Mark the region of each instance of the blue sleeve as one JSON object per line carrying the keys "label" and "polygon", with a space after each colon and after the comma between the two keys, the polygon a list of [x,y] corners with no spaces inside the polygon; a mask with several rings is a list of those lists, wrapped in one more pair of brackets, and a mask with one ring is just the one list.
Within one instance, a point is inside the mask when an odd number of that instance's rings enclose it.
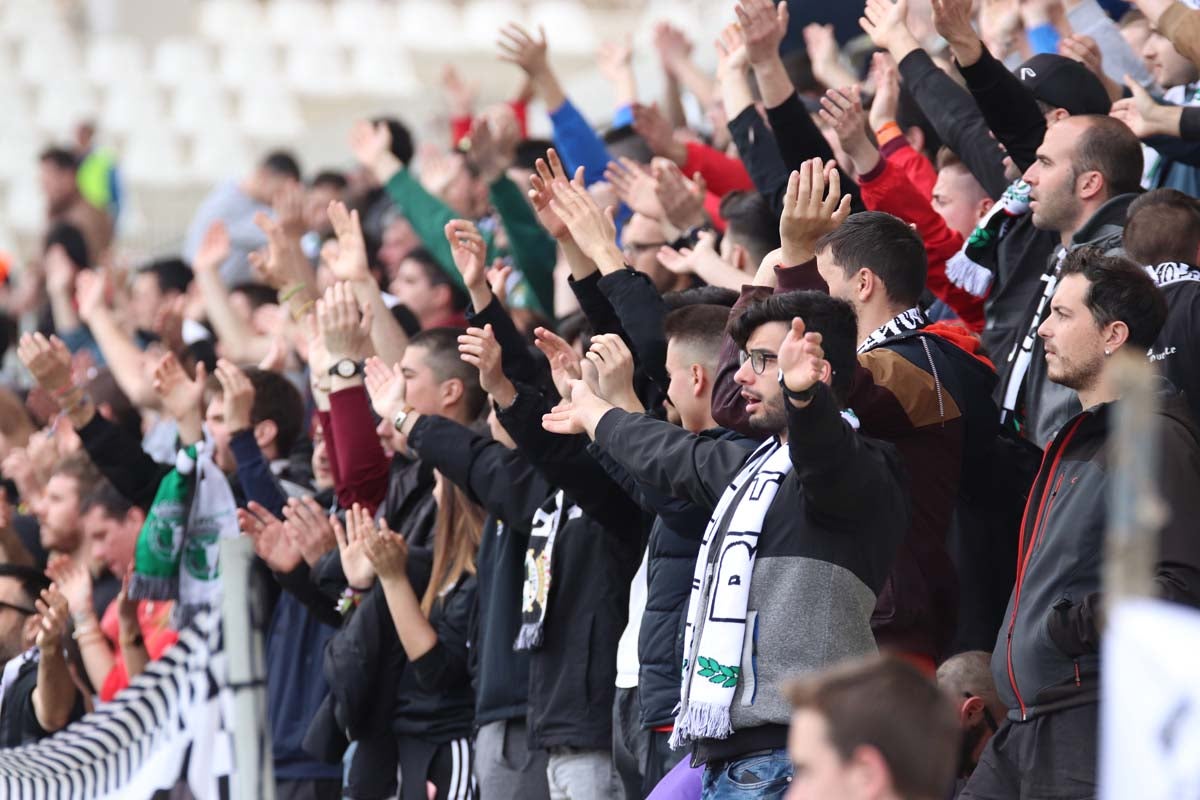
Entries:
{"label": "blue sleeve", "polygon": [[1060,36],[1054,25],[1047,23],[1035,27],[1028,30],[1027,37],[1030,46],[1035,54],[1048,53],[1057,54]]}
{"label": "blue sleeve", "polygon": [[277,482],[254,437],[252,428],[234,433],[230,441],[230,447],[237,464],[237,477],[248,501],[253,501],[260,504],[277,517],[281,516],[288,497]]}
{"label": "blue sleeve", "polygon": [[615,111],[612,126],[614,128],[628,127],[633,125],[633,112],[632,105],[622,105]]}
{"label": "blue sleeve", "polygon": [[553,140],[569,176],[573,174],[575,169],[582,165],[585,169],[585,181],[587,185],[603,180],[604,171],[611,158],[602,139],[569,100],[565,100],[559,108],[549,114],[553,127]]}
{"label": "blue sleeve", "polygon": [[75,353],[85,349],[90,352],[97,367],[104,367],[106,363],[103,354],[89,329],[84,325],[80,325],[74,329],[56,332],[71,353]]}

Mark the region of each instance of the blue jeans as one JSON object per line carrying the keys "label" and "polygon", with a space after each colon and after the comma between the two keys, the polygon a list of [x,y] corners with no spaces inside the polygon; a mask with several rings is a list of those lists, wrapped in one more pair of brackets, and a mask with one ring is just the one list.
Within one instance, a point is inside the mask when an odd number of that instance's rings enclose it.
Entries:
{"label": "blue jeans", "polygon": [[742,798],[761,798],[768,800],[775,798],[783,798],[787,791],[793,771],[786,749],[781,748],[727,763],[723,769],[715,770],[711,767],[705,767],[701,800],[736,800]]}

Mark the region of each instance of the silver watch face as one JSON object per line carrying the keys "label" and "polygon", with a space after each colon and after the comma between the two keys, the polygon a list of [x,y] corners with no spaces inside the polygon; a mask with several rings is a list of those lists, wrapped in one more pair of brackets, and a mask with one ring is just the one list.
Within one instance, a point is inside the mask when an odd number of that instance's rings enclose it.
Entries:
{"label": "silver watch face", "polygon": [[348,359],[341,359],[336,365],[337,374],[341,377],[346,378],[350,378],[357,374],[357,365],[352,361]]}
{"label": "silver watch face", "polygon": [[395,416],[393,421],[394,427],[397,432],[401,432],[402,427],[408,416],[409,412],[405,411],[400,411]]}

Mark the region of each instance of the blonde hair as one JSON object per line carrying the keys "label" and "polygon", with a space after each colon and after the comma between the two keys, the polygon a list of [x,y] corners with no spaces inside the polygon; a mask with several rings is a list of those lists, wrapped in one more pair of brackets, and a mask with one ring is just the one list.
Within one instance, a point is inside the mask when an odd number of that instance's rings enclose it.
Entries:
{"label": "blonde hair", "polygon": [[464,574],[474,575],[476,571],[476,557],[480,543],[485,514],[482,508],[470,500],[457,486],[443,477],[437,494],[438,512],[434,535],[432,570],[429,583],[421,602],[422,612],[428,617],[435,602],[444,590],[457,584]]}

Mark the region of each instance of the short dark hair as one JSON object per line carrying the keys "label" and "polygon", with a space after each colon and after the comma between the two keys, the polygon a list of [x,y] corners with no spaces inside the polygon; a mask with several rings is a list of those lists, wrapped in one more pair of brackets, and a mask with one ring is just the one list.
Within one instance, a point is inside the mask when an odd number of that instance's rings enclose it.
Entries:
{"label": "short dark hair", "polygon": [[950,168],[961,168],[966,169],[965,165],[957,154],[948,146],[942,145],[938,150],[936,154],[935,165],[937,171]]}
{"label": "short dark hair", "polygon": [[1140,191],[1144,163],[1141,142],[1123,122],[1109,116],[1090,114],[1072,118],[1087,121],[1087,125],[1076,142],[1073,170],[1076,176],[1089,171],[1097,171],[1103,176],[1110,197]]}
{"label": "short dark hair", "polygon": [[290,178],[297,181],[301,180],[302,173],[298,161],[290,151],[282,150],[276,150],[268,153],[260,163],[260,167],[279,176]]}
{"label": "short dark hair", "polygon": [[458,347],[458,337],[466,333],[463,328],[441,327],[424,330],[410,339],[409,346],[418,346],[427,350],[426,363],[440,382],[458,378],[464,385],[464,405],[471,419],[479,418],[486,404],[487,396],[480,386],[478,370],[460,359]]}
{"label": "short dark hair", "polygon": [[43,253],[56,245],[62,246],[72,263],[81,268],[87,268],[91,266],[90,253],[86,239],[78,227],[68,222],[58,222],[53,225],[47,233],[44,241]]}
{"label": "short dark hair", "polygon": [[0,578],[13,578],[20,582],[22,590],[26,598],[29,607],[33,607],[34,601],[40,597],[41,591],[49,588],[51,582],[41,569],[34,566],[12,563],[0,563]]}
{"label": "short dark hair", "polygon": [[665,293],[662,297],[664,305],[670,311],[696,304],[717,305],[732,308],[739,297],[738,291],[717,286],[706,285]]}
{"label": "short dark hair", "polygon": [[265,305],[278,304],[278,291],[266,284],[255,282],[242,282],[228,289],[230,294],[239,293],[244,295],[254,311]]}
{"label": "short dark hair", "polygon": [[80,508],[80,514],[87,514],[93,509],[100,509],[106,517],[116,520],[122,520],[135,505],[132,501],[115,488],[111,482],[106,479],[101,479],[94,489],[90,492],[82,502]]}
{"label": "short dark hair", "polygon": [[273,421],[278,429],[275,443],[278,457],[285,458],[296,442],[304,428],[304,401],[299,391],[291,381],[277,372],[250,367],[244,370],[254,388],[255,394],[251,412],[251,424],[257,424],[265,420]]}
{"label": "short dark hair", "polygon": [[675,341],[679,344],[691,348],[704,358],[705,362],[715,368],[725,336],[724,331],[731,309],[722,305],[692,304],[677,309],[669,313],[664,320],[664,337],[668,342]]}
{"label": "short dark hair", "polygon": [[888,298],[895,303],[909,307],[916,305],[926,285],[927,257],[924,245],[919,235],[907,224],[893,215],[878,211],[866,211],[850,215],[841,226],[820,238],[815,246],[818,254],[829,248],[833,260],[842,268],[848,277],[864,267],[880,278],[885,288]]}
{"label": "short dark hair", "polygon": [[344,191],[348,188],[348,180],[343,172],[335,170],[326,169],[320,171],[314,176],[310,182],[310,187],[313,188],[327,186],[332,188],[339,192]]}
{"label": "short dark hair", "polygon": [[1115,321],[1123,321],[1129,329],[1128,341],[1135,347],[1145,351],[1152,346],[1166,320],[1167,308],[1164,296],[1143,268],[1123,257],[1106,255],[1101,249],[1093,247],[1080,247],[1067,254],[1060,269],[1060,278],[1075,274],[1082,275],[1090,284],[1084,301],[1099,328]]}
{"label": "short dark hair", "polygon": [[535,169],[537,158],[544,158],[548,149],[554,146],[553,141],[542,139],[525,139],[518,143],[515,155],[514,166],[530,170]]}
{"label": "short dark hair", "polygon": [[173,291],[183,293],[187,291],[193,279],[193,272],[190,266],[179,257],[172,257],[157,260],[138,268],[138,274],[152,274],[155,278],[160,292],[165,294]]}
{"label": "short dark hair", "polygon": [[444,285],[449,287],[451,294],[451,305],[454,310],[459,311],[465,309],[469,301],[468,295],[454,283],[431,252],[423,247],[419,247],[405,255],[404,260],[412,260],[420,264],[430,284],[435,287]]}
{"label": "short dark hair", "polygon": [[99,369],[87,385],[87,392],[97,406],[108,406],[113,424],[140,439],[142,419],[139,409],[131,402],[118,383],[108,366]]}
{"label": "short dark hair", "polygon": [[914,667],[895,656],[877,655],[838,666],[814,676],[789,682],[784,686],[784,694],[795,710],[810,710],[821,716],[827,725],[829,742],[844,760],[850,760],[857,748],[865,745],[877,748],[887,765],[896,791],[900,796],[912,798],[940,798],[945,796],[954,779],[961,733],[954,707],[937,686]]}
{"label": "short dark hair", "polygon": [[846,302],[817,291],[796,291],[774,295],[750,304],[729,328],[729,334],[742,350],[755,329],[770,322],[790,323],[798,316],[805,322],[807,330],[821,333],[825,356],[833,371],[832,387],[835,395],[844,405],[857,365],[857,320],[853,308]]}
{"label": "short dark hair", "polygon": [[370,119],[373,124],[385,124],[389,130],[391,141],[390,151],[404,164],[410,164],[413,158],[414,150],[413,138],[407,126],[398,119],[390,116],[381,116]]}
{"label": "short dark hair", "polygon": [[62,170],[74,172],[78,170],[79,164],[79,160],[76,154],[70,150],[62,147],[52,146],[42,150],[39,155],[39,163],[49,163]]}
{"label": "short dark hair", "polygon": [[1200,201],[1176,189],[1162,188],[1145,193],[1129,205],[1123,236],[1123,247],[1131,259],[1140,265],[1151,266],[1168,262],[1195,264],[1200,254]]}
{"label": "short dark hair", "polygon": [[719,208],[719,214],[727,224],[726,235],[733,235],[747,250],[755,269],[768,253],[780,246],[779,217],[770,207],[762,195],[755,191],[735,191],[727,194],[722,198]]}

